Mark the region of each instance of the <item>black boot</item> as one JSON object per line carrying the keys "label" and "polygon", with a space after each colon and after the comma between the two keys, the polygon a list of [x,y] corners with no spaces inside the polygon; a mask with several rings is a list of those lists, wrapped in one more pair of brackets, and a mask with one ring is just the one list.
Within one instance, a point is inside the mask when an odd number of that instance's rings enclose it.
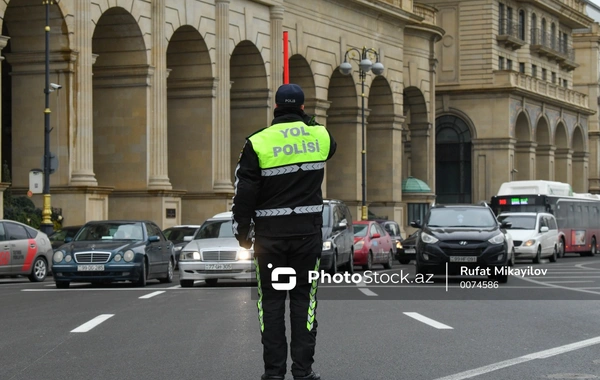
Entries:
{"label": "black boot", "polygon": [[294,380],[321,380],[321,376],[313,371],[310,374],[302,377],[294,377]]}

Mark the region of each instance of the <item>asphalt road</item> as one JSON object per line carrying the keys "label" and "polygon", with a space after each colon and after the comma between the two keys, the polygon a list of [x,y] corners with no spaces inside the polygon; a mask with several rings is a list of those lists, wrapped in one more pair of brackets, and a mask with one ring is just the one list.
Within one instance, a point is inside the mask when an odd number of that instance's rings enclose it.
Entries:
{"label": "asphalt road", "polygon": [[[558,263],[533,264],[518,261],[516,268],[549,269],[545,275],[511,276],[508,283],[489,289],[464,289],[467,283],[442,277],[433,283],[321,285],[317,313],[319,324],[315,368],[325,380],[447,380],[600,379],[600,257],[582,258],[573,256],[560,259]],[[37,285],[24,278],[0,280],[0,380],[46,380],[180,379],[201,380],[259,379],[262,372],[262,349],[252,284],[225,280],[212,288],[199,281],[193,288],[180,289],[177,277],[172,285],[151,281],[146,288],[137,288],[125,283],[95,287],[85,284],[73,284],[70,289],[56,290],[52,277]],[[407,274],[414,281],[414,265],[397,265],[385,272],[378,265],[373,268],[380,274]]]}

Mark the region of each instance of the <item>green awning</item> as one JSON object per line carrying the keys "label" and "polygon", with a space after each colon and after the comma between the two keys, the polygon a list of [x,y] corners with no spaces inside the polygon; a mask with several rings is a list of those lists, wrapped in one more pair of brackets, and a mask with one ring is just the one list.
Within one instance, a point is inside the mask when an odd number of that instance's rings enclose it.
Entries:
{"label": "green awning", "polygon": [[409,177],[404,179],[402,183],[402,193],[431,193],[430,187],[423,181],[419,179],[413,177]]}

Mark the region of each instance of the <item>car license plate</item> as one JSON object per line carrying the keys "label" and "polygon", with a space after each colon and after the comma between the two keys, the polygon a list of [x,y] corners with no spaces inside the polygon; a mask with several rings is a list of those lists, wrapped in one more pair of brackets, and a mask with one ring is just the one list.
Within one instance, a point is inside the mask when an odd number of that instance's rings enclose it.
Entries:
{"label": "car license plate", "polygon": [[416,250],[413,248],[408,248],[403,251],[406,253],[416,253]]}
{"label": "car license plate", "polygon": [[451,261],[449,262],[477,262],[477,257],[475,256],[450,256],[449,260]]}
{"label": "car license plate", "polygon": [[80,271],[104,271],[104,265],[78,265],[77,270]]}
{"label": "car license plate", "polygon": [[206,264],[205,267],[206,270],[231,270],[232,268],[232,264]]}

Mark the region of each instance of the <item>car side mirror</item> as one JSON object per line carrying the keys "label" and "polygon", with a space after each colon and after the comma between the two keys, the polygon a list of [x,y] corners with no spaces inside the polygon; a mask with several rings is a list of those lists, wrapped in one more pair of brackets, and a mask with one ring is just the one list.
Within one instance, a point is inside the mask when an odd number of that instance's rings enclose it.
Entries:
{"label": "car side mirror", "polygon": [[542,226],[540,229],[540,232],[543,233],[550,231],[548,230],[550,229],[546,226]]}
{"label": "car side mirror", "polygon": [[68,243],[73,241],[73,238],[71,237],[66,237],[64,240],[65,243]]}
{"label": "car side mirror", "polygon": [[372,235],[372,238],[379,238],[382,236],[378,233],[376,233]]}
{"label": "car side mirror", "polygon": [[342,230],[347,228],[347,222],[343,221],[341,221],[341,222],[337,224],[335,229],[338,230]]}
{"label": "car side mirror", "polygon": [[512,227],[512,223],[508,222],[502,222],[500,228],[505,229],[510,229]]}
{"label": "car side mirror", "polygon": [[154,236],[150,236],[148,239],[148,242],[152,243],[153,242],[158,242],[160,241],[160,237],[155,235]]}
{"label": "car side mirror", "polygon": [[415,228],[420,229],[422,228],[421,223],[421,221],[419,220],[415,220],[417,221],[412,221],[410,224],[411,227]]}
{"label": "car side mirror", "polygon": [[188,242],[193,240],[193,236],[184,236],[183,241],[184,241]]}

